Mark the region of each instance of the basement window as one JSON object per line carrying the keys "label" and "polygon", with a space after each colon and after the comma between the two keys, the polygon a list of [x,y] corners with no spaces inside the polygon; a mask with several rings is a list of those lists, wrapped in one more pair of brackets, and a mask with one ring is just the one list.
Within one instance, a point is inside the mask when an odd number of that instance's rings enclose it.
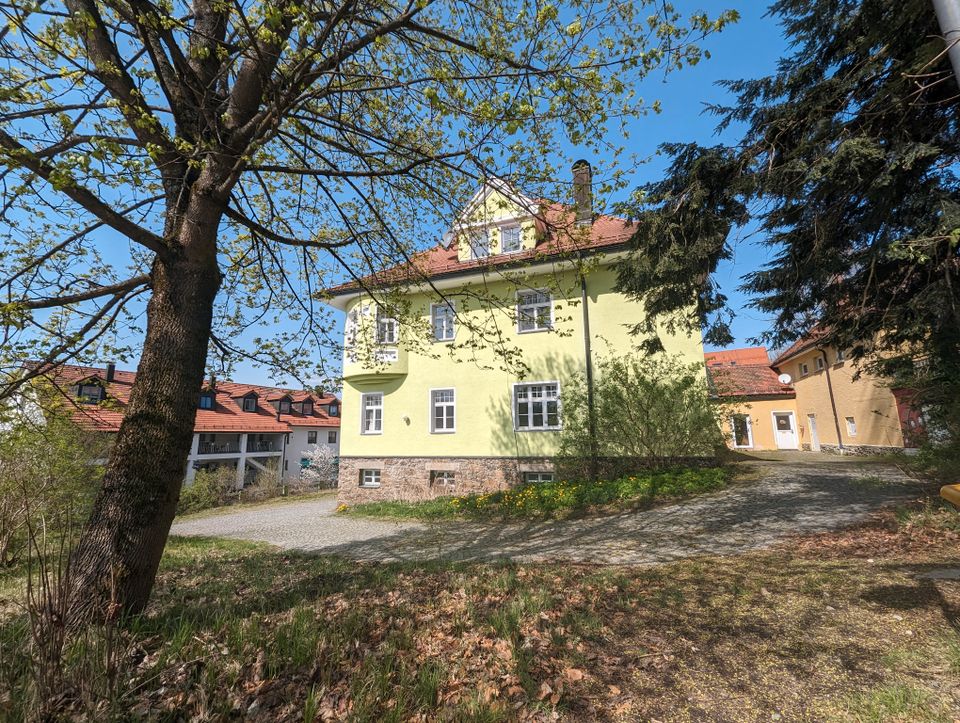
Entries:
{"label": "basement window", "polygon": [[381,470],[377,469],[360,469],[360,487],[369,488],[379,488],[381,483]]}
{"label": "basement window", "polygon": [[554,474],[551,472],[524,472],[524,482],[528,484],[553,483],[554,479]]}
{"label": "basement window", "polygon": [[431,471],[430,475],[431,477],[430,481],[431,487],[440,488],[447,490],[451,490],[455,488],[455,472],[451,471]]}

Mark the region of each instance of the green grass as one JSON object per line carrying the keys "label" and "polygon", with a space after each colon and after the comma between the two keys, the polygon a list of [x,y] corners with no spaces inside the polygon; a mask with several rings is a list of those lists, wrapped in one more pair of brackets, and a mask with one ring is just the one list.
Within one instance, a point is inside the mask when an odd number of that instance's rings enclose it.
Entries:
{"label": "green grass", "polygon": [[347,508],[341,514],[402,519],[449,519],[462,518],[479,519],[513,517],[518,518],[559,516],[607,506],[619,506],[704,493],[722,489],[729,483],[730,475],[727,468],[683,469],[644,473],[611,480],[599,480],[595,482],[562,480],[554,482],[525,484],[509,490],[473,495],[442,497],[420,502],[387,501],[364,503]]}

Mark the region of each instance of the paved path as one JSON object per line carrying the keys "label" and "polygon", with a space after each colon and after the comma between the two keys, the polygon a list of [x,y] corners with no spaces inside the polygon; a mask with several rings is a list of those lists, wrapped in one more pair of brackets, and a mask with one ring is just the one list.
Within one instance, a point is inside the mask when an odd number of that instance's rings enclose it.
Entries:
{"label": "paved path", "polygon": [[335,515],[334,497],[268,505],[176,522],[171,532],[175,535],[202,535],[268,542],[289,549],[307,550],[368,560],[422,560],[426,559],[487,560],[509,558],[517,560],[555,560],[625,564],[652,564],[700,554],[732,554],[768,546],[791,534],[822,531],[855,523],[874,508],[916,496],[916,487],[897,468],[885,465],[833,460],[822,463],[790,460],[746,463],[759,468],[758,479],[715,493],[646,510],[595,518],[563,521],[511,523],[448,522],[428,524],[387,522]]}

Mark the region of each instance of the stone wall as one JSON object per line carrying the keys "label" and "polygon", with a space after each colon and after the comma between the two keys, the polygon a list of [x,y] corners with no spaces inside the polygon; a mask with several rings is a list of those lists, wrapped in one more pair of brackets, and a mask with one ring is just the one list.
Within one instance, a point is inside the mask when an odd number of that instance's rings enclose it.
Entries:
{"label": "stone wall", "polygon": [[[555,472],[559,477],[582,478],[587,477],[587,470],[569,462],[555,464],[551,458],[453,457],[395,457],[340,457],[338,489],[338,503],[350,505],[376,501],[420,501],[442,496],[461,495],[492,492],[516,486],[522,482],[526,472]],[[598,474],[604,478],[613,478],[657,467],[702,467],[718,464],[716,458],[673,458],[669,460],[655,460],[628,458],[601,458],[598,462]],[[365,469],[380,470],[380,487],[361,487],[361,472]],[[454,484],[450,487],[437,473],[454,472]]]}
{"label": "stone wall", "polygon": [[[446,458],[414,457],[341,457],[339,469],[338,503],[350,505],[365,502],[390,500],[417,501],[443,496],[491,492],[512,487],[522,482],[524,472],[553,471],[551,460],[540,458],[502,458],[480,457]],[[360,485],[362,469],[376,469],[380,471],[380,487],[364,487]],[[452,487],[437,479],[435,472],[454,472],[454,483]]]}

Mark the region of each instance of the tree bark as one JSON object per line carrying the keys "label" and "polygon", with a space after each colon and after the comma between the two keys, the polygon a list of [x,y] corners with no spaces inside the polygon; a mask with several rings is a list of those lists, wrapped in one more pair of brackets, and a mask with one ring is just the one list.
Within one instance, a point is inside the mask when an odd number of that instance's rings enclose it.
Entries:
{"label": "tree bark", "polygon": [[141,612],[148,601],[175,512],[189,454],[211,330],[214,301],[222,279],[216,260],[216,237],[221,213],[208,200],[206,209],[187,208],[177,249],[154,263],[145,341],[135,383],[91,515],[71,556],[68,623],[75,627],[91,620],[111,618]]}

